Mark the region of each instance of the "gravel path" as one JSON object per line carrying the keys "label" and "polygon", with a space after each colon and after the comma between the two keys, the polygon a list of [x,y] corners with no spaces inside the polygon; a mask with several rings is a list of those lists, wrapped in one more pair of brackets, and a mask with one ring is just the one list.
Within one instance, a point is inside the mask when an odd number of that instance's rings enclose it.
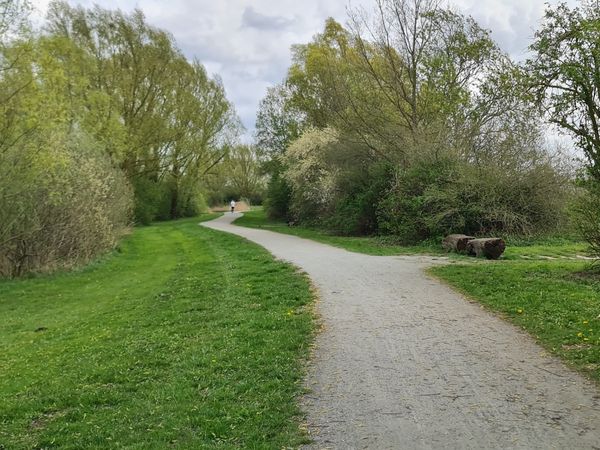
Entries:
{"label": "gravel path", "polygon": [[525,333],[466,300],[446,286],[426,276],[421,269],[439,261],[425,257],[383,257],[363,255],[292,236],[230,225],[239,214],[227,215],[202,225],[242,236],[263,246],[277,257],[290,262],[307,272],[319,290],[320,298],[317,307],[323,323],[323,331],[319,334],[307,381],[311,392],[302,400],[313,442],[309,448],[354,449],[600,449],[600,392],[594,385],[570,370],[555,358],[549,356]]}

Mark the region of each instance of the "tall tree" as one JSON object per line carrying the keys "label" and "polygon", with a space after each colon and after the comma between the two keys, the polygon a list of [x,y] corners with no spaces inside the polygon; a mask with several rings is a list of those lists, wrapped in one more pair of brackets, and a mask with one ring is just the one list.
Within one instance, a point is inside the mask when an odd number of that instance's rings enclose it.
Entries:
{"label": "tall tree", "polygon": [[535,56],[527,62],[533,85],[539,101],[545,106],[550,121],[574,136],[588,160],[590,174],[600,182],[600,0],[586,0],[579,7],[571,8],[565,3],[547,8],[542,26],[535,34],[535,42],[530,46]]}
{"label": "tall tree", "polygon": [[306,120],[305,115],[291,104],[292,94],[289,88],[285,83],[274,87],[269,88],[265,97],[261,101],[257,113],[255,138],[259,149],[265,154],[271,156],[275,156],[283,153],[289,144],[299,136]]}
{"label": "tall tree", "polygon": [[[102,9],[98,6],[90,10],[79,7],[71,7],[65,2],[56,1],[51,4],[47,29],[50,36],[71,41],[90,62],[78,65],[72,57],[60,58],[69,65],[80,67],[86,74],[89,81],[89,92],[97,92],[93,96],[84,94],[90,110],[97,113],[83,124],[89,123],[98,140],[111,140],[106,146],[112,157],[118,160],[136,189],[138,212],[145,222],[153,217],[177,217],[183,213],[179,203],[189,203],[185,197],[193,192],[198,193],[201,177],[222,159],[231,143],[239,133],[239,121],[219,79],[209,79],[203,66],[197,61],[190,63],[177,47],[171,35],[147,24],[141,11],[137,10],[130,14]],[[182,195],[181,186],[187,186],[187,195]],[[164,204],[163,198],[168,198],[168,205]]]}

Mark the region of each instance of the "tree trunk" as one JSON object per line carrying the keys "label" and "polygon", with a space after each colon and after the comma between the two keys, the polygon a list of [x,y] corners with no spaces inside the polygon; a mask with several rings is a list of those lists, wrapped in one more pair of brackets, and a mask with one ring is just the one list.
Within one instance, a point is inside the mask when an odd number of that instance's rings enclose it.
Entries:
{"label": "tree trunk", "polygon": [[451,234],[444,238],[442,243],[442,247],[448,252],[453,251],[460,253],[464,253],[467,247],[467,243],[471,240],[476,238],[462,234]]}
{"label": "tree trunk", "polygon": [[484,256],[489,259],[497,259],[501,256],[505,249],[505,242],[499,238],[485,238],[481,239],[472,239],[467,243],[466,250],[469,255],[473,255],[477,257]]}

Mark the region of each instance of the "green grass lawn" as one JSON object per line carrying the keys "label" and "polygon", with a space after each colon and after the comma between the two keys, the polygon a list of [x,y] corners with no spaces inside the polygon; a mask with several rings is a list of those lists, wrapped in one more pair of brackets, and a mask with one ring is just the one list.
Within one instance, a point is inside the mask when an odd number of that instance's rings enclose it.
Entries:
{"label": "green grass lawn", "polygon": [[587,256],[587,244],[574,238],[549,237],[551,238],[534,238],[529,240],[515,239],[507,239],[507,248],[502,258],[511,260],[518,259],[571,259],[583,256]]}
{"label": "green grass lawn", "polygon": [[[326,230],[301,226],[289,226],[281,221],[270,220],[261,208],[244,213],[243,217],[236,220],[234,224],[252,228],[259,228],[309,239],[328,244],[355,252],[381,256],[418,254],[437,255],[447,255],[455,259],[462,259],[469,260],[472,258],[454,254],[447,254],[441,247],[441,242],[428,242],[412,246],[405,246],[394,244],[385,237],[350,237],[333,235]],[[573,258],[586,255],[586,244],[573,239],[557,238],[549,238],[526,240],[508,238],[507,243],[507,248],[502,258],[510,260],[523,259]]]}
{"label": "green grass lawn", "polygon": [[381,238],[375,237],[357,237],[337,236],[327,232],[326,230],[301,226],[289,226],[284,222],[269,220],[263,209],[258,209],[243,213],[243,217],[238,218],[234,224],[252,228],[258,228],[296,236],[313,240],[355,252],[383,256],[406,254],[425,254],[438,255],[443,254],[441,247],[433,244],[424,244],[416,246],[408,246],[394,245]]}
{"label": "green grass lawn", "polygon": [[202,228],[196,219],[164,223],[138,229],[123,241],[118,252],[82,270],[43,277],[0,283],[0,449],[60,448],[65,449],[100,448],[159,449],[170,448],[282,448],[306,442],[300,427],[296,398],[301,390],[303,363],[313,331],[310,283],[290,266],[276,261],[263,249],[237,237]]}
{"label": "green grass lawn", "polygon": [[459,290],[532,334],[543,346],[595,380],[600,382],[600,276],[585,271],[590,268],[588,263],[565,261],[526,262],[522,261],[497,261],[492,263],[470,264],[456,264],[431,268],[432,274],[446,281]]}

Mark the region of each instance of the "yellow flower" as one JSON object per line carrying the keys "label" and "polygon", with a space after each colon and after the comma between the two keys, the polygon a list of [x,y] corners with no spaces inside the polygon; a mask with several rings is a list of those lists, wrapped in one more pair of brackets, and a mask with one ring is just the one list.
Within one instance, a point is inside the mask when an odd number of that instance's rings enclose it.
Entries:
{"label": "yellow flower", "polygon": [[517,308],[517,311],[520,315],[523,311],[523,310],[519,308],[518,310]]}
{"label": "yellow flower", "polygon": [[590,322],[588,320],[584,320],[583,323],[583,324],[587,324]]}
{"label": "yellow flower", "polygon": [[584,335],[582,334],[584,333],[581,332],[577,333],[578,338],[579,337],[582,337]]}

